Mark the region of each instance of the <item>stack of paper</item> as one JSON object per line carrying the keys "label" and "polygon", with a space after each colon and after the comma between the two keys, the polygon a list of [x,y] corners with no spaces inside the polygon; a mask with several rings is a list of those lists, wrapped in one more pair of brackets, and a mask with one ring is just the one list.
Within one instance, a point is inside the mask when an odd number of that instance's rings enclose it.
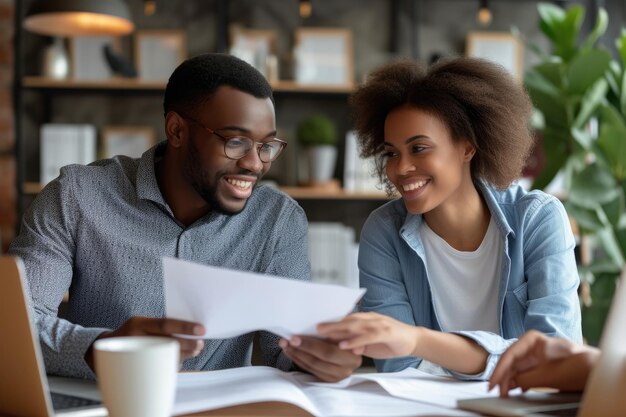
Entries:
{"label": "stack of paper", "polygon": [[384,416],[477,416],[475,414],[455,409],[457,400],[488,395],[486,382],[464,382],[449,378],[432,376],[414,369],[408,369],[398,373],[356,374],[338,383],[317,383],[312,376],[296,372],[288,373],[266,367],[247,367],[209,372],[179,374],[175,414],[182,414],[237,405],[269,401],[283,402],[295,405],[316,416]]}

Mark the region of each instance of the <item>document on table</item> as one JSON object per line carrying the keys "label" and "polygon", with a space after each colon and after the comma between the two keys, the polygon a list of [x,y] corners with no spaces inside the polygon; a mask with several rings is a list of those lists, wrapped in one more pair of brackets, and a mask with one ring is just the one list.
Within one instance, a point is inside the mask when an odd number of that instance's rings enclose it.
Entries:
{"label": "document on table", "polygon": [[266,330],[286,338],[296,335],[318,335],[315,328],[318,323],[337,320],[350,313],[365,291],[364,289],[355,289],[333,285],[314,283],[249,272],[245,272],[203,265],[173,258],[163,257],[165,299],[167,317],[202,323],[207,330],[203,338],[218,339],[229,338],[257,330]]}
{"label": "document on table", "polygon": [[[338,417],[358,416],[363,417],[414,416],[478,416],[473,413],[455,409],[456,399],[453,406],[444,406],[437,400],[429,399],[429,393],[448,387],[447,397],[452,398],[466,394],[456,390],[452,378],[434,377],[426,378],[423,384],[411,386],[404,384],[405,393],[409,399],[395,397],[382,387],[382,382],[389,386],[400,385],[414,378],[422,378],[422,375],[409,372],[378,374],[357,374],[351,377],[347,384],[341,382],[337,384],[316,383],[313,376],[297,372],[287,373],[270,367],[245,367],[218,371],[183,373],[179,375],[174,413],[177,415],[244,404],[269,401],[275,401],[289,403],[297,406],[317,417],[331,416]],[[473,396],[484,396],[486,391],[484,383],[475,383],[476,387]],[[454,402],[445,400],[448,405]],[[440,388],[437,383],[444,384]]]}
{"label": "document on table", "polygon": [[[309,382],[313,385],[340,388],[347,388],[366,381],[371,381],[376,383],[392,396],[452,408],[456,407],[458,400],[480,397],[498,396],[497,390],[488,391],[488,381],[465,381],[449,377],[436,376],[413,368],[408,368],[402,371],[393,373],[378,373],[356,374],[335,383]],[[517,394],[519,390],[513,390],[512,394]]]}

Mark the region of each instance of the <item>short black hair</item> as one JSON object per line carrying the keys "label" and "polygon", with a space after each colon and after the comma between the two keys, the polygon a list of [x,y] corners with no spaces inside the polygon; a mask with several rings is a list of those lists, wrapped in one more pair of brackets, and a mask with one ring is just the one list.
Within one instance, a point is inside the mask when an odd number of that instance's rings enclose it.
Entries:
{"label": "short black hair", "polygon": [[263,75],[251,65],[242,60],[231,55],[218,53],[209,53],[196,56],[185,61],[178,66],[171,75],[165,90],[163,106],[165,115],[172,110],[185,115],[193,115],[198,106],[210,99],[220,86],[229,86],[259,98],[270,98],[274,104],[272,89]]}
{"label": "short black hair", "polygon": [[424,66],[410,60],[402,60],[384,65],[373,72],[366,82],[349,98],[361,147],[362,157],[374,156],[379,177],[389,192],[394,189],[385,176],[384,149],[384,125],[388,114],[396,108],[406,105],[427,112],[443,121],[456,141],[466,139],[477,148],[471,163],[472,178],[484,180],[501,189],[506,188],[519,177],[534,142],[529,123],[532,109],[531,101],[521,83],[517,81],[501,66],[482,59],[461,57],[441,60],[429,67]]}

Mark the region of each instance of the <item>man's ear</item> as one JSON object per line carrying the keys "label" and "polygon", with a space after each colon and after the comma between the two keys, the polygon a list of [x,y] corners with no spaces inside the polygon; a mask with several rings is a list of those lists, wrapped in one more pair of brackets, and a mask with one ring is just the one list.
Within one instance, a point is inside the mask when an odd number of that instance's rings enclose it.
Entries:
{"label": "man's ear", "polygon": [[177,148],[181,146],[184,138],[187,133],[187,126],[180,115],[174,111],[169,111],[165,118],[165,131],[169,144],[174,147]]}

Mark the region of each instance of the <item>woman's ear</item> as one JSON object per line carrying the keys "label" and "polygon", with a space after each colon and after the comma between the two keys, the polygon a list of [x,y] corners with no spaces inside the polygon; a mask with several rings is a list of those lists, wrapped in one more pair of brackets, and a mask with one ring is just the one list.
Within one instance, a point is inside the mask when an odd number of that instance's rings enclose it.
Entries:
{"label": "woman's ear", "polygon": [[463,140],[463,158],[464,162],[470,162],[475,154],[476,153],[476,149],[475,145],[468,140],[466,139],[467,140]]}
{"label": "woman's ear", "polygon": [[167,137],[168,143],[172,146],[176,148],[180,147],[186,134],[186,125],[182,118],[179,114],[174,111],[167,112],[165,119],[165,132]]}

